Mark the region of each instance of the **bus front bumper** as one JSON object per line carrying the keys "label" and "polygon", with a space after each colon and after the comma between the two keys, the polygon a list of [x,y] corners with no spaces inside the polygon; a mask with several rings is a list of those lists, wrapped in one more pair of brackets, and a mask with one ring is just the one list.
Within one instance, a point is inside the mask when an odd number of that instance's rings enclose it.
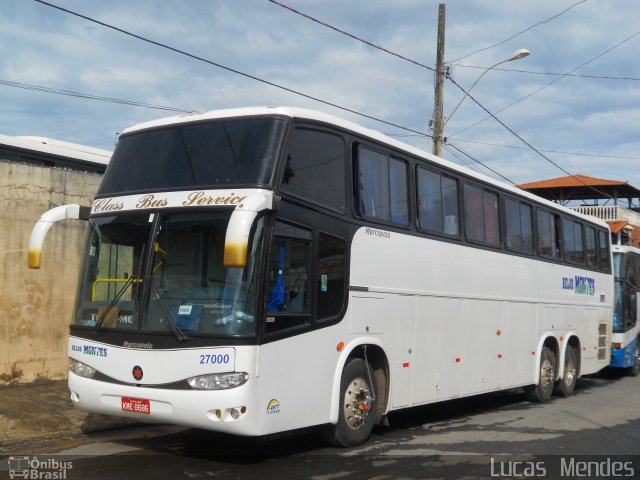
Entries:
{"label": "bus front bumper", "polygon": [[251,380],[239,387],[226,390],[179,390],[117,384],[81,377],[69,371],[68,384],[72,403],[83,411],[107,415],[131,418],[143,422],[172,424],[248,436],[258,435],[257,409],[253,399],[257,396],[253,394],[254,384]]}

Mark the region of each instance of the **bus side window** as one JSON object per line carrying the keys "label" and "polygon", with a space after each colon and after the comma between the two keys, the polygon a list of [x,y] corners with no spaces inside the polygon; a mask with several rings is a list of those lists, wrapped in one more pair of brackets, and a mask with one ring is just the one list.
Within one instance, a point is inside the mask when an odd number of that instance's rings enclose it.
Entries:
{"label": "bus side window", "polygon": [[317,286],[316,290],[317,306],[317,315],[318,321],[327,320],[336,317],[341,311],[344,305],[346,281],[345,275],[346,271],[346,243],[343,239],[320,233],[319,238],[318,258],[317,267]]}
{"label": "bus side window", "polygon": [[562,218],[562,223],[564,254],[565,260],[574,263],[584,263],[583,232],[583,227],[581,223],[566,218]]}
{"label": "bus side window", "polygon": [[609,239],[610,237],[606,231],[598,230],[599,255],[600,269],[606,271],[608,271],[610,267],[610,254],[609,245],[610,243]]}
{"label": "bus side window", "polygon": [[478,242],[496,246],[500,246],[499,214],[498,195],[478,187],[466,184],[464,188],[465,225],[468,240],[474,242]]}
{"label": "bus side window", "polygon": [[536,215],[538,235],[538,252],[541,256],[553,258],[558,258],[560,250],[560,240],[557,234],[558,230],[557,225],[559,221],[556,217],[549,212],[542,210],[538,210]]}
{"label": "bus side window", "polygon": [[508,249],[518,251],[529,253],[533,253],[532,228],[532,221],[531,216],[532,208],[530,205],[507,198],[505,202],[506,245]]}
{"label": "bus side window", "polygon": [[586,254],[587,266],[594,268],[598,266],[597,261],[596,233],[595,228],[591,227],[586,227]]}
{"label": "bus side window", "polygon": [[637,293],[640,288],[639,284],[640,280],[638,277],[638,257],[633,254],[628,254],[623,257],[625,262],[624,271],[625,281],[622,288],[626,291],[624,297],[626,300],[624,307],[624,330],[630,329],[636,324],[637,318]]}
{"label": "bus side window", "polygon": [[300,128],[296,128],[290,144],[287,159],[281,190],[286,193],[333,210],[343,213],[346,209],[346,200],[345,159],[346,151],[344,141],[340,136],[321,131]]}
{"label": "bus side window", "polygon": [[459,236],[458,188],[457,181],[421,167],[417,169],[418,219],[420,229],[450,236]]}
{"label": "bus side window", "polygon": [[310,232],[278,222],[274,228],[274,235],[285,233],[289,236],[274,236],[272,243],[269,257],[266,296],[266,332],[268,333],[288,328],[295,328],[310,324],[309,262],[312,236]]}
{"label": "bus side window", "polygon": [[369,149],[359,145],[357,152],[357,171],[355,177],[357,181],[355,194],[357,199],[358,213],[362,216],[383,222],[405,226],[409,224],[407,176],[407,164],[403,161]]}

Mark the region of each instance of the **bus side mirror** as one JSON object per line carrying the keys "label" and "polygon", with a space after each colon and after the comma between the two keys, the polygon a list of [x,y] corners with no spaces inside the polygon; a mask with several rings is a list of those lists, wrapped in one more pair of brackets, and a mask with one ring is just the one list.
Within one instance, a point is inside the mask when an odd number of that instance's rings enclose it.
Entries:
{"label": "bus side mirror", "polygon": [[66,219],[73,219],[88,220],[90,211],[90,207],[85,207],[78,204],[69,204],[56,207],[45,212],[39,219],[33,227],[29,242],[28,257],[28,267],[31,269],[39,269],[41,264],[41,256],[44,240],[48,231],[55,222]]}
{"label": "bus side mirror", "polygon": [[231,215],[227,229],[225,239],[223,265],[227,267],[244,268],[247,263],[247,254],[250,232],[253,222],[260,211],[267,209],[273,209],[274,203],[274,197],[272,192],[264,191],[251,194],[243,199],[235,208]]}

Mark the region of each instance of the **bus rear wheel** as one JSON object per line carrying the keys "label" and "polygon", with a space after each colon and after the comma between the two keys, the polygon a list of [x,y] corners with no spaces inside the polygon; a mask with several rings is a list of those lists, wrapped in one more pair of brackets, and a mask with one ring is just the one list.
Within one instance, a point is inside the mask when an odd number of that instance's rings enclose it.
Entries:
{"label": "bus rear wheel", "polygon": [[541,353],[540,364],[539,381],[537,385],[529,387],[525,390],[528,400],[540,403],[548,401],[552,397],[555,382],[556,362],[556,355],[549,348],[544,346]]}
{"label": "bus rear wheel", "polygon": [[577,382],[578,372],[578,354],[576,348],[568,344],[565,354],[564,371],[563,377],[556,383],[555,393],[567,397],[573,394]]}
{"label": "bus rear wheel", "polygon": [[374,426],[377,403],[375,394],[376,390],[375,376],[371,367],[364,359],[354,358],[347,363],[342,374],[340,394],[339,417],[336,425],[328,425],[321,431],[325,440],[333,445],[341,447],[349,447],[362,444],[368,439]]}

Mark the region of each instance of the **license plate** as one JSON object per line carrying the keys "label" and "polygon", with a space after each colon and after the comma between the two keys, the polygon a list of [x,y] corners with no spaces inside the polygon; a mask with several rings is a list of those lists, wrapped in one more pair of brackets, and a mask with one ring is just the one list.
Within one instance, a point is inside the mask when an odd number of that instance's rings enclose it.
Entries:
{"label": "license plate", "polygon": [[121,397],[121,407],[122,411],[137,413],[146,414],[150,414],[150,400],[132,398],[126,397]]}

